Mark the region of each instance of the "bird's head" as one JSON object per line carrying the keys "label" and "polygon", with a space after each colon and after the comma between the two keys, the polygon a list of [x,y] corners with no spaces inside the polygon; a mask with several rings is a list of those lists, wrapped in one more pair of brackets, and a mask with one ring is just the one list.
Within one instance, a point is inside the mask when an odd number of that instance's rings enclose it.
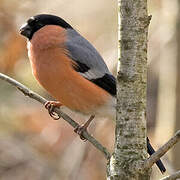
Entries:
{"label": "bird's head", "polygon": [[33,36],[38,30],[47,25],[57,25],[62,27],[63,28],[68,29],[68,28],[72,29],[72,27],[65,21],[61,18],[57,16],[48,14],[41,14],[34,16],[28,19],[26,23],[21,26],[20,30],[20,34],[24,36],[30,40],[31,40]]}

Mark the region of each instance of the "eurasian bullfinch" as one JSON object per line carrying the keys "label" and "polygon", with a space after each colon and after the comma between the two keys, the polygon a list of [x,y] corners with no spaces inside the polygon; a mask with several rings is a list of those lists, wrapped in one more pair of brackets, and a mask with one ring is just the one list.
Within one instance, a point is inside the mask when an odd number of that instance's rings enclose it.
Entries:
{"label": "eurasian bullfinch", "polygon": [[[46,14],[42,14],[31,17],[21,28],[20,32],[23,36],[27,37],[29,41],[27,42],[28,53],[33,73],[38,82],[58,101],[50,101],[45,104],[45,106],[49,111],[50,115],[54,117],[53,110],[54,107],[59,107],[63,105],[74,111],[90,116],[89,120],[81,127],[77,127],[75,131],[83,137],[81,134],[84,129],[86,129],[95,116],[103,116],[111,118],[114,118],[116,113],[116,79],[110,72],[103,59],[96,49],[69,24],[61,18],[57,16]],[[154,151],[148,140],[147,142],[148,153],[151,155]],[[161,171],[165,173],[165,169],[160,159],[157,164]]]}

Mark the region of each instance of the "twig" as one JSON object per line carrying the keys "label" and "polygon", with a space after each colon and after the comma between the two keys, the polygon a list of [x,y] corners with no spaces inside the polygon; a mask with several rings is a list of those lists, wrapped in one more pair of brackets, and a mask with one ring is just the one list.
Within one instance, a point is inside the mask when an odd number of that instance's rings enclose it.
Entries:
{"label": "twig", "polygon": [[176,179],[180,178],[180,170],[171,175],[163,178],[160,180],[178,180]]}
{"label": "twig", "polygon": [[[12,78],[8,77],[8,76],[1,73],[0,74],[0,79],[1,79],[9,83],[14,86],[21,91],[24,95],[29,97],[41,103],[41,104],[45,104],[47,101],[47,100],[36,93],[30,90],[25,86]],[[108,159],[109,159],[111,155],[110,154],[106,148],[102,146],[99,142],[86,131],[84,133],[83,131],[83,136],[92,144],[103,153],[107,160]],[[76,128],[79,124],[72,119],[66,114],[59,109],[60,108],[55,108],[54,111],[55,112],[66,121],[73,127]]]}
{"label": "twig", "polygon": [[160,158],[161,157],[171,148],[179,141],[180,141],[180,130],[178,131],[177,131],[175,135],[165,144],[160,148],[145,161],[144,165],[144,169],[147,170],[152,167],[154,163],[158,161]]}

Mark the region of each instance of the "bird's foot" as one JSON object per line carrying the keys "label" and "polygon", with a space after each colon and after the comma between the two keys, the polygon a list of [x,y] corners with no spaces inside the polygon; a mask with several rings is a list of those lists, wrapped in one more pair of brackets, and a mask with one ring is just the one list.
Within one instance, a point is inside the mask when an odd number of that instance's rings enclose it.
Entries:
{"label": "bird's foot", "polygon": [[83,132],[85,132],[86,131],[87,133],[87,129],[88,127],[93,119],[94,119],[95,115],[91,115],[89,119],[85,122],[86,123],[82,125],[78,125],[74,130],[74,132],[78,134],[80,137],[80,139],[86,141],[87,139],[83,136]]}
{"label": "bird's foot", "polygon": [[61,117],[54,112],[54,108],[58,107],[56,108],[58,108],[62,106],[62,104],[60,102],[56,101],[47,101],[44,106],[45,106],[45,107],[48,111],[50,116],[55,120],[57,120],[61,118]]}
{"label": "bird's foot", "polygon": [[83,136],[83,132],[87,131],[87,127],[84,126],[84,124],[82,125],[78,125],[74,130],[74,132],[78,134],[81,140],[86,141],[87,139]]}

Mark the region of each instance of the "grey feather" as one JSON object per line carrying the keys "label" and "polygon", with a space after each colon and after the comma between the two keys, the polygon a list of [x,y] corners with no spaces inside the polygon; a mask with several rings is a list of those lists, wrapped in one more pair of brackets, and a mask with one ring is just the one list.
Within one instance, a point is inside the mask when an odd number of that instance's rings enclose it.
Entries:
{"label": "grey feather", "polygon": [[66,46],[69,52],[69,56],[75,61],[79,62],[86,65],[89,68],[88,71],[84,72],[79,72],[81,75],[87,79],[91,80],[92,79],[96,79],[102,77],[106,74],[111,74],[108,69],[102,57],[101,56],[93,46],[84,38],[76,31],[73,29],[68,29],[67,32],[67,37]]}

